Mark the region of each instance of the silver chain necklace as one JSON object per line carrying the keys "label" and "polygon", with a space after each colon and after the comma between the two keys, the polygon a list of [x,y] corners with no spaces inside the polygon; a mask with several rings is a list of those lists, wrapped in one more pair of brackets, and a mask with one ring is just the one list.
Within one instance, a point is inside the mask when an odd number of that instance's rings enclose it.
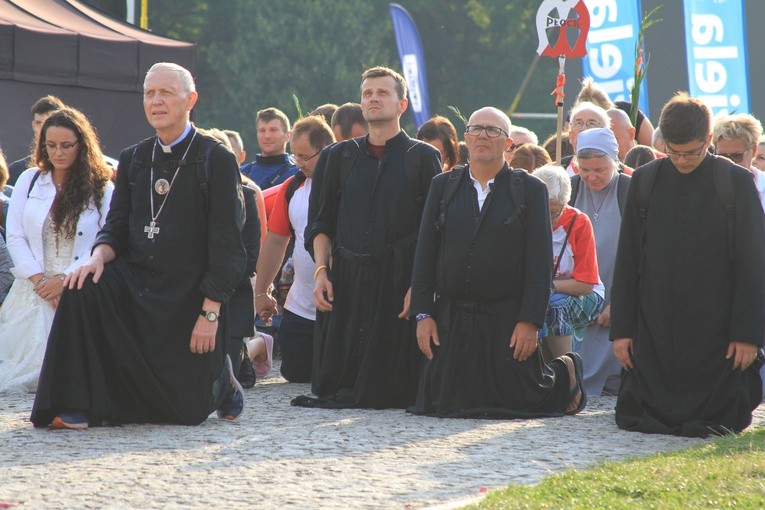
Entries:
{"label": "silver chain necklace", "polygon": [[616,183],[612,183],[615,184],[609,188],[604,195],[601,201],[599,206],[596,207],[594,197],[591,189],[587,185],[587,190],[594,212],[593,217],[593,221],[597,222],[599,218],[599,212],[602,208],[605,202],[612,190],[615,186]]}
{"label": "silver chain necklace", "polygon": [[[154,201],[153,197],[154,193],[154,162],[157,145],[157,138],[155,140],[152,151],[152,156],[150,172],[150,183],[149,188],[151,212],[152,218],[148,225],[143,229],[146,234],[148,239],[153,239],[155,235],[159,233],[160,229],[157,225],[157,219],[161,213],[181,167],[182,163],[178,165],[165,193],[162,203],[156,213],[154,211]],[[184,162],[197,132],[195,130],[191,139],[180,161]]]}

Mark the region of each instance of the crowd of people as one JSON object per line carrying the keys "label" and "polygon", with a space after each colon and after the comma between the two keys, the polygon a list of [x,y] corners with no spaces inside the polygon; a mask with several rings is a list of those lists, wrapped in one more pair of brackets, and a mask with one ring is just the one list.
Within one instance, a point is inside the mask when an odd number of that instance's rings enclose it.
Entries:
{"label": "crowd of people", "polygon": [[408,106],[406,79],[390,68],[372,67],[361,75],[359,103],[324,104],[294,123],[273,106],[256,115],[258,153],[250,163],[236,131],[198,128],[189,119],[198,97],[191,73],[176,64],[158,63],[145,74],[143,102],[146,118],[157,134],[122,151],[117,169],[107,167],[95,131],[84,114],[49,95],[33,105],[34,149],[29,157],[0,168],[4,190],[0,257],[0,392],[36,392],[30,419],[35,426],[72,429],[127,423],[199,424],[212,412],[233,421],[244,411],[245,391],[270,371],[278,348],[281,374],[288,383],[311,383],[311,394],[293,398],[291,405],[318,408],[398,408],[415,414],[442,417],[530,418],[574,415],[586,408],[588,396],[616,395],[615,423],[624,430],[694,436],[743,431],[763,397],[765,318],[765,140],[759,120],[745,113],[715,117],[704,103],[681,92],[668,100],[655,127],[641,111],[631,123],[629,102],[612,102],[596,82],[586,79],[566,122],[566,131],[543,140],[495,107],[478,108],[466,122],[463,141],[449,118],[435,115],[411,139],[399,123]]}

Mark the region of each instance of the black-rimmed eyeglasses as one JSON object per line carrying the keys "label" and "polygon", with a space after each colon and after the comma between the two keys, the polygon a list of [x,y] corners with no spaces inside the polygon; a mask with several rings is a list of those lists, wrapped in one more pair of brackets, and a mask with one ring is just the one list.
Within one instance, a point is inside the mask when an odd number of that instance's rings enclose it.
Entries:
{"label": "black-rimmed eyeglasses", "polygon": [[493,126],[471,125],[467,125],[465,133],[472,136],[479,136],[485,130],[487,137],[492,138],[498,137],[502,134],[509,136],[507,132],[502,129],[498,127]]}

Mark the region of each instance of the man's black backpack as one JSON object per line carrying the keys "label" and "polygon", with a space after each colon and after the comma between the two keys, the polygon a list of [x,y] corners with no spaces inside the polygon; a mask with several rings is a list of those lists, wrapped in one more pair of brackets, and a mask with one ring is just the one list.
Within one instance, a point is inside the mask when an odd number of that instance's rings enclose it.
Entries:
{"label": "man's black backpack", "polygon": [[[427,186],[423,186],[423,181],[418,173],[418,171],[422,163],[422,151],[425,147],[425,142],[413,139],[409,139],[411,145],[406,150],[404,163],[405,171],[410,188],[415,191],[415,196],[418,207],[422,207],[425,199]],[[338,200],[341,194],[343,186],[350,170],[358,155],[361,150],[361,145],[367,136],[360,136],[346,141],[340,159],[340,177],[337,192]]]}
{"label": "man's black backpack", "polygon": [[[719,164],[721,159],[717,156],[713,156],[712,176],[715,189],[719,199],[725,211],[728,237],[728,251],[730,260],[734,260],[735,224],[735,197],[732,179],[732,173],[728,167]],[[650,164],[644,167],[642,177],[638,189],[638,203],[641,226],[640,231],[640,239],[641,251],[639,267],[639,273],[643,272],[646,250],[646,227],[648,210],[650,205],[651,194],[656,176],[665,158],[654,164]]]}
{"label": "man's black backpack", "polygon": [[[526,214],[525,191],[523,179],[526,172],[522,170],[509,169],[510,174],[506,179],[509,188],[511,199],[515,207],[513,212],[504,223],[508,225],[514,222],[516,218],[520,219],[524,227],[526,223]],[[460,183],[463,178],[463,174],[467,171],[465,166],[456,166],[451,171],[443,192],[439,205],[439,215],[435,227],[437,231],[441,231],[445,224],[447,206],[451,201],[456,193]]]}

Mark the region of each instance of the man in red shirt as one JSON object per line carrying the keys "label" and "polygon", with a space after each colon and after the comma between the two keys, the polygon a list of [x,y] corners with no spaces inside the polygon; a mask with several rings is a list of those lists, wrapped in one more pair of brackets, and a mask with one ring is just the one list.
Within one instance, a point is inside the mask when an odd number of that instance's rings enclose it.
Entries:
{"label": "man in red shirt", "polygon": [[275,197],[268,219],[268,230],[257,265],[256,300],[256,313],[266,322],[276,313],[276,299],[268,293],[268,288],[276,276],[291,238],[295,235],[295,243],[292,258],[294,269],[294,280],[286,299],[283,316],[276,339],[282,354],[281,374],[290,382],[310,382],[313,352],[313,333],[316,315],[313,297],[314,281],[313,277],[314,263],[305,249],[303,236],[308,216],[308,207],[314,168],[321,150],[334,142],[332,130],[322,117],[310,116],[298,121],[293,127],[290,143],[295,162],[301,172],[290,178],[280,187]]}

